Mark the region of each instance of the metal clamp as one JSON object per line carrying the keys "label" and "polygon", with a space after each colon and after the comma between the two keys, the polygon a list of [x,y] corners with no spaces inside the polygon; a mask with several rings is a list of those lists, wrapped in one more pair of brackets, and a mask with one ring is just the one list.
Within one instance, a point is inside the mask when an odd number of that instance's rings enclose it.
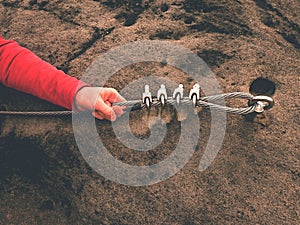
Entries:
{"label": "metal clamp", "polygon": [[265,110],[267,110],[273,107],[274,105],[274,101],[271,97],[265,96],[254,96],[253,98],[249,100],[248,105],[250,106],[256,104],[256,107],[255,112],[260,113],[261,113]]}
{"label": "metal clamp", "polygon": [[197,105],[197,101],[200,100],[200,86],[197,82],[190,91],[189,96],[189,98],[192,102],[195,108]]}
{"label": "metal clamp", "polygon": [[175,100],[177,105],[179,105],[181,101],[183,98],[183,94],[184,90],[183,88],[183,84],[179,84],[179,86],[174,90],[173,95],[173,99]]}
{"label": "metal clamp", "polygon": [[163,83],[157,93],[157,97],[158,101],[160,101],[162,106],[164,106],[168,98],[166,88],[164,84]]}
{"label": "metal clamp", "polygon": [[148,109],[151,107],[151,104],[153,100],[152,101],[152,96],[150,91],[149,89],[149,85],[145,85],[145,91],[142,96],[143,105],[144,104],[146,105]]}

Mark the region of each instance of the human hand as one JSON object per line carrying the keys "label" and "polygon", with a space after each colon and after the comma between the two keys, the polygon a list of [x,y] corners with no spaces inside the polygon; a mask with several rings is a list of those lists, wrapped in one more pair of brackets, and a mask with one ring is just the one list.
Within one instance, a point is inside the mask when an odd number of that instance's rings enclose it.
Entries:
{"label": "human hand", "polygon": [[80,90],[77,93],[74,100],[74,104],[79,111],[84,111],[88,110],[92,111],[93,116],[100,120],[105,119],[112,121],[115,121],[117,117],[123,115],[123,108],[119,106],[112,106],[112,103],[126,101],[116,90],[112,88],[92,87],[85,87]]}

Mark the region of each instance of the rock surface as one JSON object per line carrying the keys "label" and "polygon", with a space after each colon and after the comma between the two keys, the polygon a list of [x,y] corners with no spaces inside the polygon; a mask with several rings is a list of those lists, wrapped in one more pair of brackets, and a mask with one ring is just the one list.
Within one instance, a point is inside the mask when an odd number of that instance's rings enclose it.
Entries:
{"label": "rock surface", "polygon": [[[79,78],[96,57],[116,47],[138,40],[166,40],[183,46],[191,50],[208,64],[216,76],[224,92],[247,91],[251,82],[258,77],[265,77],[275,82],[277,90],[274,96],[276,106],[266,113],[267,122],[249,122],[242,116],[228,115],[226,133],[222,147],[212,165],[203,172],[198,172],[198,166],[210,134],[210,111],[198,112],[201,119],[201,135],[194,154],[188,164],[174,176],[167,180],[150,186],[134,187],[117,184],[99,175],[85,162],[75,142],[71,118],[0,117],[1,128],[0,147],[0,224],[298,224],[300,219],[299,197],[300,189],[299,113],[300,3],[296,0],[151,0],[76,1],[72,0],[3,0],[0,4],[0,34],[7,39],[13,39],[34,52],[39,56],[72,76]],[[171,154],[178,140],[181,125],[175,120],[168,118],[168,139],[157,149],[142,153],[130,151],[117,141],[109,122],[96,122],[99,134],[113,156],[122,161],[136,165],[144,165],[156,163]],[[139,63],[122,69],[104,84],[120,90],[135,79],[154,74],[191,88],[194,81],[181,71],[160,63]],[[36,98],[1,86],[0,91],[0,103],[13,110],[55,110],[59,108]],[[136,135],[143,138],[148,136],[146,124],[136,122],[148,117],[142,111],[132,115],[131,126]],[[100,76],[93,84],[102,85]]]}

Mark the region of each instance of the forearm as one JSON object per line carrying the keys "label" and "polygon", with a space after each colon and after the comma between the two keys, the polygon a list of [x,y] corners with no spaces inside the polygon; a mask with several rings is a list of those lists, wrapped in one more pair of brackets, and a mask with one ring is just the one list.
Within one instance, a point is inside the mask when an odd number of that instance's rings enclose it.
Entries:
{"label": "forearm", "polygon": [[28,93],[68,109],[72,109],[74,97],[78,90],[85,86],[89,86],[85,83],[81,82],[75,78],[67,75],[62,71],[58,70],[53,66],[42,60],[30,51],[29,50],[19,46],[15,41],[6,41],[0,37],[0,82],[4,84],[5,86],[13,88],[23,92]]}

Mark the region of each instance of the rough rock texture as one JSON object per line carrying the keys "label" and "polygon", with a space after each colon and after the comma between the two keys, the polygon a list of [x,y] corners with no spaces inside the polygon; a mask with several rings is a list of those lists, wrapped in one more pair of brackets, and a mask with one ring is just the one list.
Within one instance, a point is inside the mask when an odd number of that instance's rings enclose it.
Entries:
{"label": "rough rock texture", "polygon": [[[115,47],[137,40],[166,40],[187,47],[204,60],[214,72],[224,92],[247,91],[251,82],[258,77],[266,77],[275,82],[277,89],[275,96],[276,106],[265,114],[269,121],[261,123],[249,122],[242,116],[228,115],[227,130],[222,148],[211,166],[202,173],[197,170],[210,133],[210,111],[198,112],[201,119],[201,137],[191,160],[179,173],[165,181],[151,186],[139,187],[124,186],[110,181],[94,172],[81,156],[74,138],[71,118],[0,117],[1,128],[0,157],[0,224],[298,224],[300,219],[300,201],[299,103],[300,19],[300,3],[296,0],[158,0],[68,1],[54,0],[2,0],[0,4],[0,34],[7,39],[13,39],[72,76],[79,78],[96,57]],[[157,149],[143,153],[131,152],[118,142],[109,122],[97,122],[100,136],[115,157],[125,162],[140,165],[157,163],[171,153],[178,138],[180,126],[176,119],[170,119],[168,139]],[[157,63],[141,63],[124,68],[109,80],[106,85],[120,90],[134,79],[154,74],[191,87],[194,83],[187,75],[169,66]],[[35,98],[0,86],[0,103],[14,110],[55,110],[60,108]],[[146,127],[147,117],[142,111],[132,115],[131,126],[137,136],[147,137]],[[142,126],[136,121],[146,121]],[[100,86],[101,81],[94,81]]]}

